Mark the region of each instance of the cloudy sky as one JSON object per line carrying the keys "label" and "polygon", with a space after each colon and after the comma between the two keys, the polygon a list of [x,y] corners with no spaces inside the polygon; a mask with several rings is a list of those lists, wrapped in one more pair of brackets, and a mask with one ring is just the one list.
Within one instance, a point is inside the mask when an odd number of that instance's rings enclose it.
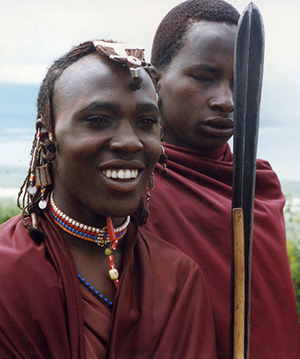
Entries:
{"label": "cloudy sky", "polygon": [[[150,58],[151,43],[157,26],[165,14],[174,6],[181,2],[176,0],[154,0],[148,1],[126,0],[53,0],[49,1],[39,0],[0,0],[0,82],[39,84],[52,60],[63,54],[73,46],[83,41],[98,38],[112,39],[120,41],[141,43],[146,47],[146,59]],[[290,0],[254,0],[260,10],[264,19],[266,44],[265,53],[265,66],[258,156],[269,160],[281,179],[300,180],[300,115],[297,111],[300,98],[300,24],[299,19],[300,1]],[[249,2],[248,0],[229,0],[241,13]]]}

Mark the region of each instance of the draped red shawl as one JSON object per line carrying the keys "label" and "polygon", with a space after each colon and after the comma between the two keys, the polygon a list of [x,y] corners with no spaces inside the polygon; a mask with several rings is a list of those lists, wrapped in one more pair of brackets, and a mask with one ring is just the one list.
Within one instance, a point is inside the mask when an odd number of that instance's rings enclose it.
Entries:
{"label": "draped red shawl", "polygon": [[[175,245],[195,260],[200,267],[204,276],[212,304],[215,320],[218,356],[229,359],[230,281],[231,231],[231,213],[233,160],[229,145],[208,154],[164,144],[168,157],[168,174],[165,178],[161,172],[161,166],[158,165],[155,177],[155,189],[151,192],[150,215],[146,228]],[[250,342],[250,359],[270,358],[291,359],[300,359],[300,336],[295,297],[287,253],[283,209],[285,201],[278,179],[268,162],[258,159],[255,196],[252,277],[251,325]]]}
{"label": "draped red shawl", "polygon": [[[97,303],[93,306],[97,312],[93,320],[93,313],[83,309],[83,300],[74,262],[70,252],[57,227],[46,212],[46,218],[41,218],[40,229],[46,234],[44,242],[37,244],[31,239],[18,216],[0,226],[1,285],[0,296],[0,358],[77,359],[87,359],[84,330],[94,331],[96,342],[88,344],[101,346],[100,350],[104,353],[103,358],[115,359],[130,358],[140,359],[183,358],[216,358],[214,325],[210,304],[200,271],[196,264],[177,249],[143,229],[137,229],[136,225],[131,223],[125,238],[127,242],[124,258],[124,265],[111,317],[101,310],[97,310]],[[84,322],[88,323],[89,327],[84,326]]]}

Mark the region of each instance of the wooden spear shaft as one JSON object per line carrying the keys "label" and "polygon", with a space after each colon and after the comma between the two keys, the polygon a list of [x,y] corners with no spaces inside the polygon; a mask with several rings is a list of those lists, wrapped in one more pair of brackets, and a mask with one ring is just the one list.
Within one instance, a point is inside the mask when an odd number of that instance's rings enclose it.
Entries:
{"label": "wooden spear shaft", "polygon": [[244,227],[243,208],[233,208],[233,215],[234,247],[234,319],[234,359],[244,359],[244,348],[245,326],[245,258],[244,253],[245,249],[244,240]]}

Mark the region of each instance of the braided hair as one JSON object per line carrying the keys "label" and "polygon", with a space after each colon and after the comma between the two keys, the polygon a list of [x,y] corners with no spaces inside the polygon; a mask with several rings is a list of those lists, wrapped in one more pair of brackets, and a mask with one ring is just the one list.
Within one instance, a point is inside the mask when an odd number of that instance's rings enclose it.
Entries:
{"label": "braided hair", "polygon": [[37,102],[37,118],[41,118],[44,124],[49,130],[53,132],[53,128],[52,101],[54,90],[54,86],[56,81],[61,75],[65,69],[83,57],[97,51],[92,41],[87,41],[75,47],[65,55],[55,61],[54,62],[49,69],[43,81],[39,91]]}

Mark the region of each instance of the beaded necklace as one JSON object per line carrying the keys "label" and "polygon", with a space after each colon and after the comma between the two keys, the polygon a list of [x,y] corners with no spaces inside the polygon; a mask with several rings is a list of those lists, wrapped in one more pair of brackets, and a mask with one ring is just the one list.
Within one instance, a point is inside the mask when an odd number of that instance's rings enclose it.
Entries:
{"label": "beaded necklace", "polygon": [[80,282],[93,294],[94,294],[97,299],[101,300],[106,304],[111,307],[113,306],[113,301],[109,301],[109,299],[107,298],[97,290],[96,290],[94,286],[93,286],[87,281],[86,280],[81,274],[79,274],[77,275]]}
{"label": "beaded necklace", "polygon": [[[107,256],[109,264],[109,275],[111,280],[114,281],[116,289],[118,287],[119,279],[119,273],[115,266],[114,261],[113,252],[116,248],[119,240],[126,234],[130,220],[130,216],[127,216],[127,218],[123,225],[115,229],[112,221],[110,217],[106,217],[107,226],[103,227],[102,229],[88,226],[75,220],[68,216],[59,209],[55,203],[52,192],[50,196],[50,203],[52,215],[57,225],[63,230],[73,236],[96,243],[98,246],[103,247],[110,243],[112,247],[104,249]],[[89,281],[84,284],[86,285],[91,291]],[[80,274],[77,274],[83,284],[82,279]]]}
{"label": "beaded necklace", "polygon": [[[99,246],[103,247],[113,241],[110,240],[108,226],[106,226],[101,229],[86,225],[75,220],[68,216],[59,209],[55,203],[53,197],[53,191],[50,196],[50,203],[53,217],[58,225],[66,232],[74,236],[84,240],[94,242]],[[113,230],[118,241],[120,239],[126,234],[128,225],[130,221],[130,216],[127,216],[127,218],[123,225]]]}

